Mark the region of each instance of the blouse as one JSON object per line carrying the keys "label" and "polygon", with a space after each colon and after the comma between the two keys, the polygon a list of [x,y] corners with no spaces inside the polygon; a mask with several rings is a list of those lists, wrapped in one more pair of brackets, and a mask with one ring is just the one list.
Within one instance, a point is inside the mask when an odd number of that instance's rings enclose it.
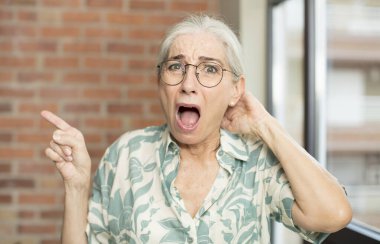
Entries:
{"label": "blouse", "polygon": [[200,209],[193,218],[187,211],[179,193],[174,185],[180,161],[180,148],[172,138],[167,125],[147,127],[147,128],[125,133],[107,149],[101,161],[93,182],[93,190],[89,205],[88,223],[86,231],[89,243],[245,243],[270,244],[271,228],[271,219],[280,222],[288,228],[300,234],[304,239],[314,243],[321,243],[329,234],[307,231],[294,224],[291,211],[294,199],[289,183],[280,163],[265,143],[258,139],[237,135],[221,129],[220,146],[216,153],[216,158],[220,166],[218,174]]}

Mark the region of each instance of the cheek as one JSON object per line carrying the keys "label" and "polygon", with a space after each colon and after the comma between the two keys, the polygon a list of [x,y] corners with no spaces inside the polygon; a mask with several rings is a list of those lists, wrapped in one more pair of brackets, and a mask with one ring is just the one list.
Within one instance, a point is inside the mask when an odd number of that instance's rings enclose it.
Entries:
{"label": "cheek", "polygon": [[159,94],[160,98],[161,106],[164,112],[166,117],[168,117],[170,113],[171,101],[172,97],[171,94],[172,94],[169,90],[163,87],[160,87],[159,90]]}

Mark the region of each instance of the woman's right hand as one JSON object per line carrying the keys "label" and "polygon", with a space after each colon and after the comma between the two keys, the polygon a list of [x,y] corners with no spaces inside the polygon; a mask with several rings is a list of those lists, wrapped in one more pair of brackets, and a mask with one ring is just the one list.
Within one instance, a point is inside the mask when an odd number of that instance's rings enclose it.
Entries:
{"label": "woman's right hand", "polygon": [[83,135],[80,131],[73,127],[56,115],[48,111],[42,111],[40,115],[57,128],[54,132],[49,146],[45,150],[46,156],[54,162],[64,181],[65,187],[75,190],[75,189],[82,190],[84,189],[89,190],[90,186],[91,164],[91,160],[86,147]]}

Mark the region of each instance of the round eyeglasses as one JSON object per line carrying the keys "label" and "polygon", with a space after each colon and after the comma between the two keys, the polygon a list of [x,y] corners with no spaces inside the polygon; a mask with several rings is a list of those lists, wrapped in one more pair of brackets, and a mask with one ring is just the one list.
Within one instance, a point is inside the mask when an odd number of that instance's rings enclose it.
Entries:
{"label": "round eyeglasses", "polygon": [[177,85],[182,82],[187,72],[187,66],[195,66],[195,74],[198,81],[202,86],[210,88],[217,86],[221,82],[223,78],[223,72],[226,71],[231,73],[238,77],[234,72],[222,68],[222,66],[215,62],[202,62],[197,65],[189,64],[185,64],[180,61],[176,60],[167,60],[158,65],[157,67],[159,70],[159,76],[161,81],[168,85],[173,86]]}

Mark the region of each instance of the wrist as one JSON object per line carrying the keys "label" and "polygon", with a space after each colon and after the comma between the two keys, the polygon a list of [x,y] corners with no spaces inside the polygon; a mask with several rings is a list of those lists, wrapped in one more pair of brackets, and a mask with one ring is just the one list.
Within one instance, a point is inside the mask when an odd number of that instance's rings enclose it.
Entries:
{"label": "wrist", "polygon": [[90,192],[90,185],[89,181],[87,184],[87,182],[83,184],[77,185],[75,185],[69,182],[64,182],[64,186],[65,192],[66,195],[75,197],[78,196],[88,196]]}
{"label": "wrist", "polygon": [[267,115],[262,117],[256,121],[255,122],[251,127],[251,134],[255,136],[260,138],[260,139],[264,140],[269,131],[270,128],[273,123],[275,123],[274,118],[269,114]]}

